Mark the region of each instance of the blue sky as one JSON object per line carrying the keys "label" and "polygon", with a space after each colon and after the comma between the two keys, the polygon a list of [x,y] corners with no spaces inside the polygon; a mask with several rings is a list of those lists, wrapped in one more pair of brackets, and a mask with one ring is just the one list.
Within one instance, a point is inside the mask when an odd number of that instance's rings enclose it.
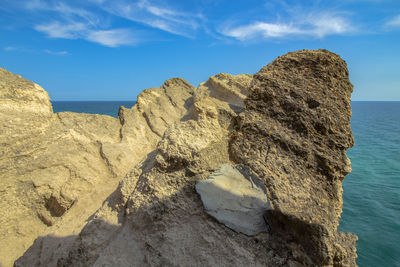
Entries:
{"label": "blue sky", "polygon": [[341,55],[348,63],[351,80],[355,87],[352,100],[400,100],[400,0],[394,0],[314,0],[288,0],[284,1],[270,0],[261,1],[211,0],[160,1],[156,0],[90,0],[86,1],[70,0],[61,1],[41,0],[0,0],[0,66],[39,84],[48,91],[52,100],[135,100],[138,93],[144,89],[159,86],[168,78],[181,77],[196,86],[210,76],[222,72],[234,74],[245,73],[254,73],[280,55],[293,50],[326,48]]}

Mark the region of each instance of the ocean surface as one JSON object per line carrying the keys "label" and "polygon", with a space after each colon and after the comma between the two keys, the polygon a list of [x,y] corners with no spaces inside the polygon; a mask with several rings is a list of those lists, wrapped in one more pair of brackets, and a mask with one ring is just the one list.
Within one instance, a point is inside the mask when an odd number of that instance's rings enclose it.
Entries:
{"label": "ocean surface", "polygon": [[355,146],[346,153],[352,162],[352,172],[345,179],[343,185],[344,192],[343,196],[344,200],[343,210],[340,228],[343,231],[356,233],[359,238],[357,244],[358,258],[357,263],[361,266],[400,266],[400,102],[352,102],[353,115],[351,121],[351,126],[355,139]]}
{"label": "ocean surface", "polygon": [[[347,152],[352,162],[352,172],[345,179],[343,184],[344,192],[344,203],[340,230],[357,234],[359,238],[357,244],[358,266],[400,266],[400,102],[352,102],[353,115],[351,121],[351,125],[355,138],[355,146]],[[68,111],[103,114],[117,117],[119,106],[131,107],[136,103],[132,101],[100,102],[58,102],[53,103],[54,112]]]}
{"label": "ocean surface", "polygon": [[86,113],[108,115],[114,117],[118,117],[119,106],[123,106],[127,108],[131,108],[135,103],[135,101],[52,101],[53,110],[55,113],[59,112],[70,111],[80,113]]}

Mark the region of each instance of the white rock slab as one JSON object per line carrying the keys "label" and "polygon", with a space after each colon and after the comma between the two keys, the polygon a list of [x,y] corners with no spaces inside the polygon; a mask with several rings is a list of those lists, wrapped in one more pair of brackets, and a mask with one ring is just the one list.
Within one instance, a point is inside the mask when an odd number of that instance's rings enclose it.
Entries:
{"label": "white rock slab", "polygon": [[200,181],[196,184],[196,190],[199,194],[205,207],[206,212],[233,230],[249,235],[254,235],[269,230],[263,216],[270,207],[269,201],[265,193],[265,188],[260,179],[245,171],[240,171],[236,168],[226,164],[221,166],[219,170],[211,174],[208,179]]}

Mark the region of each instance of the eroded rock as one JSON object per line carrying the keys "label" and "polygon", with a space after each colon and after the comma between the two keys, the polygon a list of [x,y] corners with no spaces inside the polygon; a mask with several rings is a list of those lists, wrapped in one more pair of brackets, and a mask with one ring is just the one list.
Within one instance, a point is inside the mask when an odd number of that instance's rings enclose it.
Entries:
{"label": "eroded rock", "polygon": [[[106,116],[68,112],[54,113],[47,93],[38,85],[0,68],[0,233],[0,266],[10,266],[26,250],[39,235],[73,236],[80,232],[86,221],[101,205],[105,198],[115,190],[119,182],[138,162],[155,148],[164,131],[170,124],[180,120],[187,110],[194,88],[182,79],[171,79],[159,88],[148,89],[138,97],[137,104],[131,109],[121,108],[119,119]],[[53,238],[51,248],[57,248],[61,251],[67,251],[70,243],[59,240],[58,245]],[[42,254],[42,263],[46,258],[45,253]],[[42,243],[47,243],[46,238],[42,238]]]}
{"label": "eroded rock", "polygon": [[[354,243],[357,237],[348,235],[348,242],[344,245],[348,254],[336,250],[336,244],[342,242],[337,230],[342,209],[342,181],[350,169],[346,152],[354,143],[350,125],[351,110],[350,97],[353,87],[349,80],[346,64],[339,56],[326,50],[304,50],[285,54],[261,69],[254,77],[250,93],[245,101],[246,105],[245,111],[237,118],[236,131],[230,144],[230,152],[235,162],[247,165],[263,180],[267,188],[267,196],[271,201],[272,209],[268,211],[272,228],[290,238],[294,238],[303,245],[315,265],[355,265]],[[337,253],[341,253],[341,257],[336,257]],[[338,263],[337,258],[342,258]]]}
{"label": "eroded rock", "polygon": [[[83,154],[92,165],[98,156],[107,158],[109,163],[102,161],[109,176],[118,177],[118,166],[128,171],[116,190],[106,198],[100,208],[90,216],[82,230],[68,231],[64,227],[77,221],[77,211],[83,210],[78,201],[60,217],[61,233],[69,233],[69,236],[48,235],[38,239],[14,265],[21,266],[193,266],[355,266],[355,235],[337,232],[342,205],[342,180],[351,169],[345,151],[354,144],[350,128],[350,97],[352,89],[345,62],[337,55],[325,50],[303,50],[281,56],[254,75],[216,75],[195,89],[179,79],[170,81],[160,88],[144,92],[133,109],[120,109],[120,137],[115,146],[107,134],[108,145],[97,146],[96,157],[90,158],[91,153]],[[252,236],[241,233],[249,229],[248,223],[242,230],[232,230],[243,222],[236,222],[229,227],[209,215],[204,207],[226,202],[223,193],[205,206],[196,191],[196,184],[202,184],[222,166],[234,166],[245,177],[257,176],[250,188],[266,189],[253,191],[261,200],[261,206],[269,202],[271,206],[267,210],[267,218],[273,230],[269,232],[251,232]],[[68,136],[60,139],[85,147],[90,144],[95,132],[64,125]],[[64,181],[75,181],[69,186],[92,181],[84,175],[86,166],[69,164],[59,177]],[[45,183],[35,183],[46,196],[74,198],[67,192],[75,192],[51,183],[59,194],[48,194]],[[171,121],[148,123],[164,112],[153,110],[164,107],[166,114],[183,103]],[[116,151],[125,147],[121,143],[147,148],[139,151],[132,148],[120,157]],[[142,160],[132,167],[124,160],[130,156]],[[27,183],[20,187],[21,192],[32,192]],[[232,167],[223,167],[223,174],[232,171]],[[229,176],[240,177],[234,170]],[[250,219],[250,229],[255,225]],[[40,146],[47,149],[48,143]],[[226,192],[237,190],[231,187]],[[48,173],[64,169],[54,169]]]}

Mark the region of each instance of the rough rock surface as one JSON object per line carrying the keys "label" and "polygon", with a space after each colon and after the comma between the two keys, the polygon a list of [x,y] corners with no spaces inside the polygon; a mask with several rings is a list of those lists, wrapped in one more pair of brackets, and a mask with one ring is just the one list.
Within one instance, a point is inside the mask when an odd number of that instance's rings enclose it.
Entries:
{"label": "rough rock surface", "polygon": [[244,170],[243,166],[233,167],[230,165],[222,165],[220,169],[210,175],[208,179],[199,181],[196,185],[196,190],[199,194],[204,205],[207,213],[214,217],[219,221],[234,230],[249,235],[254,235],[263,232],[269,231],[269,226],[264,217],[264,215],[270,207],[266,194],[265,186],[259,178],[249,172]]}
{"label": "rough rock surface", "polygon": [[[148,89],[138,96],[137,104],[131,109],[121,108],[119,119],[106,116],[65,112],[54,114],[48,95],[40,86],[0,68],[0,239],[0,265],[11,266],[16,259],[24,253],[38,236],[52,234],[59,237],[79,234],[87,218],[99,208],[106,197],[115,190],[119,182],[140,160],[154,149],[167,126],[180,119],[186,112],[187,102],[191,101],[194,88],[182,79],[171,79],[159,88]],[[163,125],[157,122],[166,114],[174,114],[166,118]],[[153,123],[158,125],[157,131],[153,129]],[[73,241],[63,242],[65,246]]]}
{"label": "rough rock surface", "polygon": [[[80,222],[85,227],[75,227],[73,231],[65,231],[74,220],[65,216],[71,213],[76,204],[72,205],[53,226],[53,230],[42,236],[15,262],[16,266],[212,266],[355,266],[355,235],[337,232],[342,204],[342,179],[352,169],[344,151],[354,144],[350,128],[350,97],[352,89],[345,62],[337,55],[325,50],[304,50],[283,55],[253,75],[215,75],[195,89],[181,80],[172,80],[188,92],[187,99],[179,93],[170,93],[166,87],[144,92],[144,98],[131,110],[121,109],[119,134],[120,139],[115,142],[115,148],[124,149],[126,144],[134,144],[120,157],[116,156],[114,147],[98,149],[99,156],[106,155],[109,173],[124,173],[118,168],[119,160],[129,158],[139,144],[149,150],[135,156],[138,162],[120,182],[116,190],[109,195],[98,210]],[[209,215],[194,186],[225,165],[243,166],[256,175],[262,182],[271,206],[266,214],[272,230],[251,236],[233,230]],[[63,125],[68,131],[73,130],[90,140],[96,132],[79,130],[78,120],[70,119],[73,126]],[[172,115],[170,108],[180,106],[178,114],[171,119],[160,116],[166,113],[155,111],[157,100]],[[0,166],[11,166],[7,161],[10,154],[6,154]],[[88,166],[96,159],[82,156]],[[10,174],[9,179],[18,180],[16,173]],[[10,187],[1,188],[15,188],[20,182],[10,183]],[[75,159],[55,157],[54,161]],[[49,123],[55,132],[59,125]],[[127,171],[130,164],[120,164]],[[146,105],[149,98],[154,105]],[[111,138],[112,133],[100,138]],[[42,169],[35,167],[33,171]]]}
{"label": "rough rock surface", "polygon": [[314,265],[328,265],[355,264],[355,235],[340,233],[337,230],[342,209],[342,180],[351,170],[350,161],[346,156],[346,149],[353,147],[353,137],[350,127],[351,108],[350,99],[353,88],[348,77],[348,72],[345,62],[337,55],[324,50],[312,51],[306,50],[287,54],[275,60],[255,74],[248,98],[246,100],[246,110],[236,118],[235,132],[230,145],[230,153],[235,162],[247,165],[260,177],[262,177],[267,188],[267,195],[273,204],[268,217],[274,231],[281,232],[286,240],[296,240],[307,252],[308,260]]}

